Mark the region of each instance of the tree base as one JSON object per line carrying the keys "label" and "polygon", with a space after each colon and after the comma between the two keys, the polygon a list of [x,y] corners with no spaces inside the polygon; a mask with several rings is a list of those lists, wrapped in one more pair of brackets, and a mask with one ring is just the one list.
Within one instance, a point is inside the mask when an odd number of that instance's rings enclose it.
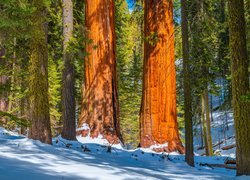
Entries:
{"label": "tree base", "polygon": [[[178,153],[183,154],[185,153],[185,149],[180,140],[176,140],[168,141],[161,143],[154,141],[152,137],[147,135],[148,136],[144,136],[141,140],[140,146],[143,148],[150,148],[152,146],[156,145],[156,147],[152,148],[153,151],[158,152],[168,152],[166,153],[175,152],[180,152]],[[167,143],[167,145],[163,145],[166,143]],[[157,147],[158,146],[160,147]]]}

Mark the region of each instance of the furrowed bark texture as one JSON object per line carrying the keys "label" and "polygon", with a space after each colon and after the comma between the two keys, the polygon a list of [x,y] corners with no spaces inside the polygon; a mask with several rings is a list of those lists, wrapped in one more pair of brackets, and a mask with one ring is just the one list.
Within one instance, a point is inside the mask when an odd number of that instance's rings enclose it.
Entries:
{"label": "furrowed bark texture", "polygon": [[63,44],[63,55],[64,67],[63,72],[62,99],[62,112],[63,124],[62,137],[69,140],[75,140],[76,138],[76,132],[75,111],[75,87],[74,66],[74,62],[72,54],[70,51],[69,45],[70,41],[73,36],[73,7],[72,0],[63,0],[63,35],[64,39]]}
{"label": "furrowed bark texture", "polygon": [[114,0],[86,0],[86,17],[87,37],[92,41],[86,45],[86,50],[88,54],[85,59],[85,77],[82,108],[79,124],[80,127],[84,123],[88,124],[90,128],[90,133],[91,137],[96,137],[101,134],[111,143],[118,143],[119,138],[121,140],[119,120],[119,112],[117,90],[115,46],[114,11]]}
{"label": "furrowed bark texture", "polygon": [[232,84],[233,104],[234,114],[234,118],[236,134],[236,157],[237,171],[237,175],[250,175],[250,113],[250,106],[249,99],[243,97],[250,93],[249,82],[249,74],[248,70],[249,64],[249,60],[247,55],[246,34],[244,12],[244,0],[228,0],[229,20],[230,47],[231,54],[231,58]]}
{"label": "furrowed bark texture", "polygon": [[144,56],[143,79],[143,94],[140,115],[140,145],[143,147],[148,147],[154,144],[161,144],[168,143],[168,147],[164,151],[178,151],[184,154],[184,149],[179,138],[176,109],[176,76],[174,58],[174,35],[173,12],[173,0],[145,0],[145,23],[144,30],[146,39],[144,45]]}
{"label": "furrowed bark texture", "polygon": [[31,44],[30,49],[31,47],[30,64],[29,68],[30,76],[30,87],[29,91],[30,95],[30,104],[31,108],[30,110],[31,126],[29,132],[29,137],[36,140],[40,140],[41,142],[51,144],[52,142],[51,136],[50,121],[49,107],[48,92],[48,59],[47,36],[46,12],[46,9],[44,5],[42,0],[33,0],[33,5],[37,8],[33,15],[32,37]]}
{"label": "furrowed bark texture", "polygon": [[188,36],[189,38],[188,21],[187,0],[181,0],[181,9],[182,25],[181,23],[182,31],[182,45],[183,57],[184,83],[184,108],[185,116],[184,114],[185,122],[185,159],[187,163],[191,166],[194,166],[194,162],[193,143],[193,136],[192,115],[192,101],[191,88],[190,73],[189,50],[189,41]]}

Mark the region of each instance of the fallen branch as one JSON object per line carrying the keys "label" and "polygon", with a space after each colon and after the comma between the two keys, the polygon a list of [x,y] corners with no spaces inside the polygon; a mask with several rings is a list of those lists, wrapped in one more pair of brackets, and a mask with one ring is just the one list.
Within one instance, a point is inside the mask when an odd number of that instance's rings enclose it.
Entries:
{"label": "fallen branch", "polygon": [[212,146],[215,147],[219,145],[223,144],[224,141],[221,141],[216,144]]}
{"label": "fallen branch", "polygon": [[232,144],[227,146],[222,147],[222,150],[228,150],[233,148],[236,147],[236,144]]}
{"label": "fallen branch", "polygon": [[[235,136],[231,136],[227,138],[226,139],[219,142],[213,145],[212,147],[215,147],[222,144],[227,140],[232,139],[230,138],[235,138]],[[201,150],[205,148],[205,146],[201,146],[203,147],[198,147],[197,150]]]}
{"label": "fallen branch", "polygon": [[203,166],[207,166],[212,168],[215,167],[224,168],[231,169],[235,169],[236,171],[236,166],[232,166],[231,164],[231,166],[226,164],[213,164],[203,163],[202,165],[202,163],[199,165]]}
{"label": "fallen branch", "polygon": [[236,164],[236,160],[234,159],[228,159],[223,163],[226,164]]}
{"label": "fallen branch", "polygon": [[[213,145],[212,147],[215,147],[221,144],[223,144],[224,141],[222,141],[218,142],[218,143]],[[197,150],[201,150],[205,148],[205,146],[201,147],[198,147]]]}

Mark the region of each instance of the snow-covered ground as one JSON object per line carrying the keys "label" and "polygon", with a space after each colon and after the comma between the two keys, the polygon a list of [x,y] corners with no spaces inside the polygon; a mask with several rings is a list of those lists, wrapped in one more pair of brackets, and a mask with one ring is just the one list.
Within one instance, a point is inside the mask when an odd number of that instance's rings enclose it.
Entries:
{"label": "snow-covered ground", "polygon": [[[70,142],[58,137],[53,140],[53,146],[49,145],[43,144],[38,141],[31,140],[4,129],[0,128],[0,180],[19,179],[31,180],[70,179],[121,179],[179,179],[183,180],[188,179],[235,179],[235,170],[231,170],[222,168],[213,168],[206,166],[201,166],[200,164],[208,163],[217,164],[223,163],[226,157],[219,156],[217,157],[207,157],[195,156],[195,168],[189,167],[184,161],[184,156],[173,154],[169,155],[162,153],[153,153],[145,149],[125,150],[118,146],[111,148],[111,153],[107,152],[109,148],[105,146],[105,142],[96,140],[95,143],[91,143],[87,140],[79,137],[79,141],[87,141],[85,142]],[[247,176],[241,179],[250,179]]]}
{"label": "snow-covered ground", "polygon": [[[235,144],[235,135],[234,128],[233,115],[232,111],[222,111],[224,112],[219,111],[215,111],[214,113],[213,111],[213,120],[211,123],[211,133],[213,144],[214,145],[213,149],[218,155],[232,157],[230,158],[235,158],[236,147],[228,150],[222,150],[223,147],[230,145]],[[199,154],[204,154],[204,149],[200,149],[198,148],[202,146],[201,139],[200,131],[201,133],[200,126],[199,124],[196,128],[196,132],[194,138],[194,142],[195,152]]]}

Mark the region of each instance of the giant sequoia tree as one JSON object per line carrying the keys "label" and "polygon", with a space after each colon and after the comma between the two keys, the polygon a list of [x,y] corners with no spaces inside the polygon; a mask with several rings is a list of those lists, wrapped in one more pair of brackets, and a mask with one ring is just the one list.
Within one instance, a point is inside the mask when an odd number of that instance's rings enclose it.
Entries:
{"label": "giant sequoia tree", "polygon": [[140,145],[143,147],[148,147],[154,144],[161,144],[168,143],[168,147],[165,148],[166,151],[178,151],[184,154],[184,149],[181,142],[178,131],[176,103],[176,76],[174,58],[174,33],[173,10],[173,0],[145,0],[145,13],[144,17],[145,22],[144,29],[145,37],[144,50],[143,85],[143,94],[140,115]]}
{"label": "giant sequoia tree", "polygon": [[248,71],[249,63],[247,53],[246,37],[244,11],[244,0],[228,0],[229,18],[229,24],[230,42],[231,60],[232,82],[233,104],[234,114],[234,118],[236,134],[236,148],[237,175],[250,175],[250,145],[249,141],[250,137],[250,103],[248,98],[250,90],[249,85],[249,77]]}
{"label": "giant sequoia tree", "polygon": [[79,127],[85,123],[89,125],[90,129],[90,137],[96,137],[101,134],[111,143],[117,143],[119,138],[121,139],[120,135],[119,118],[119,112],[117,92],[116,66],[115,43],[114,13],[114,0],[86,0],[86,20],[85,20],[87,31],[87,38],[91,41],[86,46],[86,50],[88,54],[85,59],[85,77],[83,95],[82,109],[79,123]]}
{"label": "giant sequoia tree", "polygon": [[49,107],[48,92],[48,54],[47,39],[47,35],[46,12],[47,14],[46,6],[46,2],[43,0],[33,0],[32,4],[35,8],[32,17],[32,28],[30,50],[31,48],[30,63],[30,68],[29,66],[30,74],[30,87],[29,91],[30,95],[30,103],[31,109],[30,111],[31,125],[29,133],[29,137],[33,139],[42,141],[42,142],[51,144],[52,142],[51,136],[50,121]]}

